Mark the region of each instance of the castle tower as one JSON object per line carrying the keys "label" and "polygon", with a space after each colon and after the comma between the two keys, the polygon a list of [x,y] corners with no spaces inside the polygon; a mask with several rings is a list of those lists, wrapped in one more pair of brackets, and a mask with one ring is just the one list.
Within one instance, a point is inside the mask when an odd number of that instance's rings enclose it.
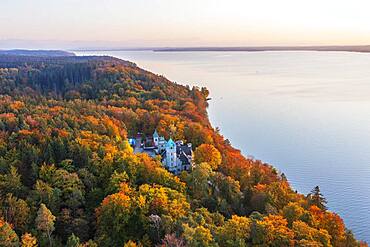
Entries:
{"label": "castle tower", "polygon": [[176,171],[177,165],[177,161],[176,146],[175,142],[170,138],[166,145],[165,149],[166,151],[166,157],[165,164],[168,168],[168,170],[172,172]]}
{"label": "castle tower", "polygon": [[155,132],[153,134],[153,138],[154,146],[157,147],[158,147],[159,141],[159,136],[157,132],[157,130],[155,130]]}

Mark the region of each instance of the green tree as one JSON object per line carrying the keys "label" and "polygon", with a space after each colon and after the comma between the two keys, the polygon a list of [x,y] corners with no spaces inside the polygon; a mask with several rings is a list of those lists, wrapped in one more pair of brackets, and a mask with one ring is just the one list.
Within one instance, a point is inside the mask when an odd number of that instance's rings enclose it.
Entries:
{"label": "green tree", "polygon": [[114,171],[114,172],[111,176],[108,187],[107,188],[107,194],[111,194],[116,193],[119,191],[120,185],[122,183],[127,182],[129,178],[126,172],[120,172]]}
{"label": "green tree", "polygon": [[18,173],[16,168],[13,166],[11,166],[9,171],[7,174],[3,174],[5,175],[0,174],[0,195],[4,196],[9,193],[11,193],[15,195],[19,195],[19,194],[22,189],[21,177]]}
{"label": "green tree", "polygon": [[307,244],[310,243],[317,243],[317,245],[320,245],[326,247],[332,247],[332,246],[330,242],[330,238],[331,238],[327,231],[322,229],[318,230],[314,228],[311,227],[304,222],[298,220],[293,222],[292,229],[293,230],[295,235],[295,239],[302,241],[300,243],[299,241],[299,246],[311,246]]}
{"label": "green tree", "polygon": [[72,234],[68,239],[66,245],[66,247],[78,247],[80,244],[80,239],[72,233]]}
{"label": "green tree", "polygon": [[54,212],[55,212],[59,211],[61,202],[61,195],[62,193],[60,189],[52,187],[51,185],[41,180],[37,180],[35,186],[35,193],[37,197],[37,201],[38,200],[43,203]]}
{"label": "green tree", "polygon": [[194,228],[186,224],[183,225],[184,230],[184,234],[183,235],[188,245],[189,246],[200,247],[213,246],[217,246],[214,240],[210,230],[202,226],[198,226]]}
{"label": "green tree", "polygon": [[239,182],[235,180],[229,176],[226,176],[219,172],[213,172],[208,183],[209,185],[210,194],[208,198],[207,197],[202,200],[206,202],[202,205],[208,208],[212,211],[217,211],[221,213],[227,217],[229,217],[234,214],[238,214],[242,213],[241,209],[242,207],[241,203],[242,195],[240,188]]}
{"label": "green tree", "polygon": [[139,229],[144,229],[141,223],[135,216],[135,196],[133,190],[126,185],[125,187],[121,187],[121,191],[115,194],[110,195],[105,198],[97,210],[97,232],[99,239],[99,245],[104,246],[122,246],[127,241],[143,233]]}
{"label": "green tree", "polygon": [[83,184],[79,178],[77,173],[70,173],[67,171],[62,169],[58,169],[55,174],[54,182],[54,186],[61,190],[62,194],[62,200],[63,198],[62,204],[74,210],[75,210],[79,207],[84,204],[84,188]]}
{"label": "green tree", "polygon": [[195,199],[202,199],[209,196],[209,186],[208,182],[212,173],[211,167],[210,167],[208,163],[199,163],[188,176],[187,179],[187,183],[188,187],[192,194]]}
{"label": "green tree", "polygon": [[320,190],[319,186],[317,186],[313,189],[312,189],[311,193],[308,194],[307,197],[309,204],[310,205],[314,205],[323,210],[327,210],[326,203],[327,205],[327,201],[326,199],[322,194]]}
{"label": "green tree", "polygon": [[222,226],[218,227],[216,237],[217,243],[221,246],[229,247],[238,246],[242,247],[243,246],[247,246],[250,237],[251,225],[251,220],[246,217],[241,217],[234,215]]}
{"label": "green tree", "polygon": [[310,216],[309,212],[303,209],[299,204],[294,202],[291,202],[283,208],[283,215],[286,220],[287,218],[288,224],[288,226],[291,227],[294,221],[299,220],[303,221],[307,223],[309,222],[311,217]]}
{"label": "green tree", "polygon": [[29,214],[30,210],[27,204],[24,200],[16,198],[11,194],[7,194],[3,201],[1,201],[1,206],[0,213],[8,223],[10,223],[16,230],[23,231],[25,230],[28,222]]}

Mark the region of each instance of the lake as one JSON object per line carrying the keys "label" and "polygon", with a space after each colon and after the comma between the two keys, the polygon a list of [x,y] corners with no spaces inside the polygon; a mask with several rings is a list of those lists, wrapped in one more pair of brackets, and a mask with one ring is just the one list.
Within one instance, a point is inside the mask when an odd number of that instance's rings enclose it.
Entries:
{"label": "lake", "polygon": [[367,228],[370,224],[370,54],[343,52],[163,52],[141,51],[113,51],[109,52],[79,52],[78,54],[110,55],[135,62],[140,67],[165,76],[171,80],[181,84],[204,86],[210,89],[212,98],[209,109],[209,117],[214,127],[220,127],[222,133],[237,148],[241,149],[243,154],[253,156],[273,165],[286,174],[293,188],[304,194],[308,193],[314,186],[319,185],[328,202],[328,208],[340,214],[349,228],[353,230],[357,238],[370,242],[370,232]]}

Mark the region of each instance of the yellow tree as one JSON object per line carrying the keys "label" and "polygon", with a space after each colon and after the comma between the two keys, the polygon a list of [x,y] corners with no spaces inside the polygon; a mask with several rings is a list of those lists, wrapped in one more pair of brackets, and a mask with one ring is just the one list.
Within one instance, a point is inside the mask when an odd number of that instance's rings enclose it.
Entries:
{"label": "yellow tree", "polygon": [[189,226],[188,224],[183,224],[184,231],[183,235],[189,247],[190,246],[198,247],[209,246],[216,246],[215,241],[214,243],[213,237],[209,229],[202,226],[198,226],[194,228]]}
{"label": "yellow tree", "polygon": [[[294,221],[293,224],[292,228],[294,232],[295,236],[296,241],[297,239],[298,246],[317,246],[332,247],[331,243],[330,242],[330,236],[328,232],[326,230],[322,229],[317,230],[317,229],[311,227],[304,222],[300,221]],[[312,245],[307,245],[310,244]]]}
{"label": "yellow tree", "polygon": [[101,246],[123,246],[126,241],[133,239],[139,234],[138,229],[143,227],[140,221],[132,221],[135,216],[135,198],[137,193],[125,183],[121,183],[120,192],[107,196],[96,211],[97,221],[97,229],[99,240]]}
{"label": "yellow tree", "polygon": [[281,216],[275,215],[270,215],[263,218],[263,220],[258,220],[253,223],[251,234],[252,243],[256,245],[267,246],[293,246],[294,232],[288,228],[288,221]]}
{"label": "yellow tree", "polygon": [[38,230],[47,235],[49,242],[50,246],[52,246],[52,244],[51,235],[55,228],[54,225],[56,218],[45,205],[45,204],[42,203],[37,213],[37,216],[35,220],[36,226]]}
{"label": "yellow tree", "polygon": [[21,247],[35,247],[39,246],[37,244],[37,239],[29,233],[26,233],[22,235],[21,242]]}
{"label": "yellow tree", "polygon": [[17,235],[12,228],[9,223],[0,218],[0,246],[15,247],[19,246],[19,239]]}
{"label": "yellow tree", "polygon": [[205,162],[209,164],[213,170],[216,170],[221,163],[222,162],[222,158],[220,153],[213,145],[209,144],[202,144],[195,150],[194,155],[195,162],[198,164]]}
{"label": "yellow tree", "polygon": [[236,215],[233,215],[232,218],[227,221],[223,226],[219,227],[218,226],[216,237],[217,235],[217,241],[220,246],[231,246],[229,247],[236,246],[247,246],[247,243],[250,236],[251,225],[251,221],[249,218],[245,217],[240,217]]}
{"label": "yellow tree", "polygon": [[309,217],[310,219],[309,212],[303,209],[298,203],[294,202],[290,202],[289,204],[284,207],[282,211],[284,218],[286,218],[288,222],[289,227],[291,227],[293,222],[297,220],[308,221]]}

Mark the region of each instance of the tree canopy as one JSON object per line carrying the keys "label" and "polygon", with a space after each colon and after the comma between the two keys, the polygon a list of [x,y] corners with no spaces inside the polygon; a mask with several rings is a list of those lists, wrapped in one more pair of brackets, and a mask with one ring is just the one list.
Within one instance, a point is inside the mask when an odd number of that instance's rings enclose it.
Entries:
{"label": "tree canopy", "polygon": [[[207,99],[209,91],[205,88],[182,86],[140,68],[133,63],[109,57],[41,57],[0,55],[0,246],[7,246],[236,246],[360,246],[365,244],[357,241],[338,215],[326,209],[326,201],[317,186],[307,197],[292,190],[286,178],[270,165],[258,160],[246,158],[210,124],[207,114]],[[152,134],[155,129],[162,135],[192,143],[194,151],[194,166],[192,171],[175,176],[165,169],[158,158],[152,158],[145,154],[134,153],[127,139],[140,132],[145,136]]]}

